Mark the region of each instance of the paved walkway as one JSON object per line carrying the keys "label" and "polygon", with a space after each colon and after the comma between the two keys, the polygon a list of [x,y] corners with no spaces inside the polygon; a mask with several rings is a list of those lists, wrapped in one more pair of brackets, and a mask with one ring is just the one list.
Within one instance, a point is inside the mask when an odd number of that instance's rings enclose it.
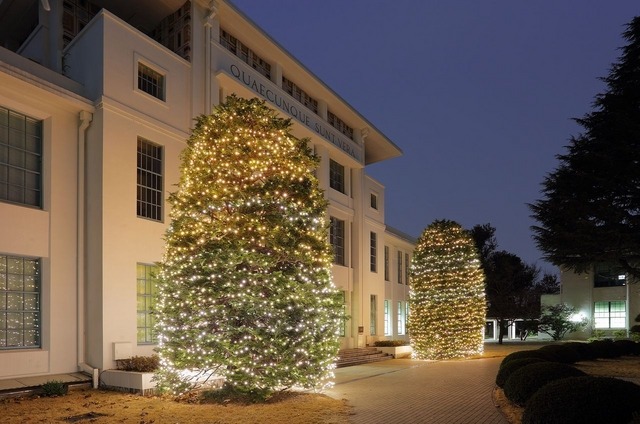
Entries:
{"label": "paved walkway", "polygon": [[492,395],[496,373],[502,358],[449,361],[421,361],[406,359],[398,359],[358,366],[336,369],[336,385],[326,394],[339,399],[346,399],[355,411],[351,421],[355,424],[404,424],[421,423],[436,424],[440,423],[453,424],[504,424],[509,423],[493,404]]}

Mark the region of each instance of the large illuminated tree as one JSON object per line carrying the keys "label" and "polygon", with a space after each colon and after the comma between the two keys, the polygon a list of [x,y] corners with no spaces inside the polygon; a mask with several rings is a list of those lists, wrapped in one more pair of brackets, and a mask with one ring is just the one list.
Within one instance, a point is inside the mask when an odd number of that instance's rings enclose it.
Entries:
{"label": "large illuminated tree", "polygon": [[280,118],[259,99],[247,100],[231,96],[210,115],[199,117],[182,157],[181,176],[177,191],[170,196],[171,222],[166,235],[166,251],[160,274],[157,326],[162,369],[158,376],[161,386],[178,393],[195,387],[194,374],[201,379],[215,374],[225,377],[227,390],[264,399],[274,391],[296,386],[321,389],[330,382],[338,347],[337,331],[341,322],[342,306],[331,280],[332,251],[328,241],[325,200],[313,172],[319,162],[304,141],[290,135],[290,121]]}
{"label": "large illuminated tree", "polygon": [[409,333],[415,357],[419,359],[443,359],[464,357],[483,352],[483,338],[482,331],[485,324],[485,314],[486,308],[484,288],[484,276],[473,239],[468,232],[455,222],[446,220],[437,220],[426,228],[419,239],[415,249],[412,263],[410,300]]}

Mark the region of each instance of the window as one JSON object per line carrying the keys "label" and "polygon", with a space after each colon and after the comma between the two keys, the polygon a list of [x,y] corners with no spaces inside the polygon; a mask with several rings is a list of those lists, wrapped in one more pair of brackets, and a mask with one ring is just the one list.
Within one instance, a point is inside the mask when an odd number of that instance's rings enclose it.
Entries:
{"label": "window", "polygon": [[377,234],[374,232],[370,232],[370,271],[373,272],[377,272]]}
{"label": "window", "polygon": [[38,259],[0,255],[0,350],[7,349],[32,348],[40,347],[41,343],[40,316],[41,312],[40,297],[41,286],[40,275],[40,263]]}
{"label": "window", "polygon": [[155,277],[159,269],[155,266],[138,263],[137,266],[137,340],[138,344],[149,344],[156,343],[157,339],[154,330],[153,308],[157,294],[156,280]]}
{"label": "window", "polygon": [[162,221],[163,185],[162,169],[163,153],[162,147],[149,142],[139,137],[137,147],[137,216],[147,218],[158,221]]}
{"label": "window", "polygon": [[[348,316],[347,315],[346,293],[345,291],[341,291],[341,297],[343,308],[344,317]],[[342,323],[339,330],[339,336],[341,337],[345,337],[346,335],[346,318],[343,318]]]}
{"label": "window", "polygon": [[392,333],[391,323],[390,310],[390,300],[389,300],[384,299],[384,335],[391,335]]}
{"label": "window", "polygon": [[594,266],[594,287],[601,287],[626,286],[626,272],[620,267],[605,263],[601,263]]}
{"label": "window", "polygon": [[318,101],[310,96],[303,90],[290,80],[282,76],[282,86],[283,90],[315,113],[318,114]]}
{"label": "window", "polygon": [[344,180],[345,170],[344,166],[333,160],[330,160],[330,187],[342,193],[345,193],[345,187]]}
{"label": "window", "polygon": [[378,198],[376,194],[372,193],[370,195],[370,207],[377,210],[378,208]]}
{"label": "window", "polygon": [[405,303],[407,302],[399,301],[397,303],[398,326],[398,335],[404,335],[405,333],[406,315]]}
{"label": "window", "polygon": [[327,119],[328,123],[350,139],[353,140],[353,128],[347,125],[345,122],[330,111],[328,111],[327,115]]}
{"label": "window", "polygon": [[409,283],[409,273],[410,267],[409,258],[409,254],[405,253],[404,258],[405,256],[404,267],[404,280],[406,285],[410,284]]}
{"label": "window", "polygon": [[398,283],[401,284],[403,283],[403,255],[401,251],[397,251],[397,273]]}
{"label": "window", "polygon": [[390,257],[389,248],[388,246],[384,246],[384,277],[385,281],[390,281],[390,270],[389,272],[390,266]]}
{"label": "window", "polygon": [[42,122],[5,108],[0,107],[0,200],[38,207],[42,206],[41,184],[42,180]]}
{"label": "window", "polygon": [[616,328],[626,328],[626,312],[625,301],[614,301],[608,302],[595,302],[594,309],[594,320],[595,328],[599,329]]}
{"label": "window", "polygon": [[220,41],[221,45],[264,76],[269,79],[271,79],[271,65],[263,59],[236,38],[221,28],[220,31]]}
{"label": "window", "polygon": [[344,221],[333,217],[330,217],[330,243],[333,247],[334,251],[334,263],[340,265],[345,265],[345,254],[344,225]]}
{"label": "window", "polygon": [[165,79],[164,75],[141,63],[138,63],[138,89],[160,100],[165,101]]}
{"label": "window", "polygon": [[370,298],[370,335],[376,335],[377,319],[377,296],[375,295],[371,295]]}

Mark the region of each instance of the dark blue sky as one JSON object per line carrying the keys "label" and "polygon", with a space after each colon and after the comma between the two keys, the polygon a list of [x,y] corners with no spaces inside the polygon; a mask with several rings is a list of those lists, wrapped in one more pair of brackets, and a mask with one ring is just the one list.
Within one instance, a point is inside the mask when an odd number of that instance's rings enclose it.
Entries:
{"label": "dark blue sky", "polygon": [[640,3],[635,0],[490,1],[466,0],[321,0],[231,0],[243,12],[400,147],[405,156],[368,167],[367,172],[386,186],[386,223],[416,237],[435,219],[454,219],[467,228],[487,222],[497,228],[498,246],[555,273],[556,268],[542,261],[528,228],[533,224],[527,204],[538,200],[542,178],[557,166],[556,154],[562,153],[571,136],[579,133],[581,128],[570,119],[589,113],[595,95],[606,88],[598,78],[605,76],[625,43],[621,36],[626,24],[640,12]]}

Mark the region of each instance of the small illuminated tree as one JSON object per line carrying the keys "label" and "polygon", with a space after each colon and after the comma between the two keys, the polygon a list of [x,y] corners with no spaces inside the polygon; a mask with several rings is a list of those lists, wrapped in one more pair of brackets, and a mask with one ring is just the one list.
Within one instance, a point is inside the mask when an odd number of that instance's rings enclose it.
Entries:
{"label": "small illuminated tree", "polygon": [[306,388],[323,388],[330,383],[338,348],[338,331],[342,317],[342,305],[330,278],[332,254],[328,239],[326,216],[327,203],[313,173],[319,162],[304,141],[290,135],[290,121],[280,118],[259,99],[247,100],[231,96],[208,116],[200,116],[182,155],[181,174],[178,190],[170,196],[171,222],[166,235],[166,251],[160,272],[157,326],[161,361],[160,386],[174,393],[180,393],[195,387],[194,374],[201,380],[215,374],[225,377],[227,391],[263,399],[273,392],[296,385]]}
{"label": "small illuminated tree", "polygon": [[414,351],[414,357],[421,359],[443,359],[465,357],[482,352],[486,306],[484,288],[484,277],[476,248],[470,233],[455,222],[446,220],[437,220],[426,228],[419,239],[414,254],[411,271],[410,315],[408,324],[411,343]]}

